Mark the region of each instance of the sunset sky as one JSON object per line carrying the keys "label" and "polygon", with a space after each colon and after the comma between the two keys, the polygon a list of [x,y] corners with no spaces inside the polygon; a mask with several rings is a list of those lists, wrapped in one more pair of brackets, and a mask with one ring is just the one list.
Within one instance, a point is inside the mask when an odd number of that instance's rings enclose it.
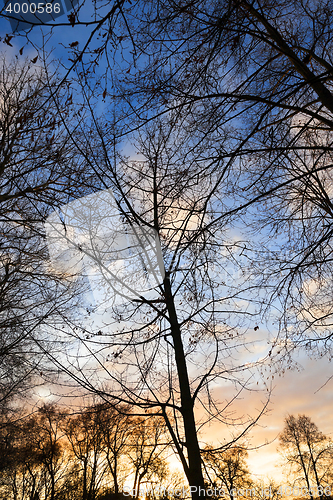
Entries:
{"label": "sunset sky", "polygon": [[[248,438],[249,447],[254,449],[249,451],[248,464],[253,477],[259,480],[273,479],[279,485],[285,486],[288,482],[287,471],[282,456],[277,450],[279,445],[278,436],[283,429],[285,416],[290,415],[306,414],[328,438],[333,438],[333,433],[331,413],[332,397],[332,381],[327,381],[333,372],[331,363],[325,359],[321,360],[311,360],[302,355],[296,358],[300,364],[299,371],[287,371],[283,377],[276,376],[268,413],[261,418],[257,426],[250,431]],[[224,441],[224,437],[228,435],[224,426],[220,424],[213,424],[205,429],[205,441],[217,446]],[[239,414],[251,412],[256,408],[260,408],[260,403],[264,398],[252,393],[238,402]],[[170,457],[171,467],[181,471],[180,465],[177,459]]]}

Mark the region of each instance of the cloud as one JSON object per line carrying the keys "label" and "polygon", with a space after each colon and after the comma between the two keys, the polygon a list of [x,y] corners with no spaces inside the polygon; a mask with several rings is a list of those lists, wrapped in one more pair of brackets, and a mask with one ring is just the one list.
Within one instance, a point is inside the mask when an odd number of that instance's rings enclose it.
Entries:
{"label": "cloud", "polygon": [[62,207],[58,214],[57,210],[48,216],[45,226],[50,259],[55,269],[59,272],[74,277],[78,274],[86,275],[90,283],[96,307],[119,304],[141,296],[150,292],[164,280],[164,268],[159,241],[156,231],[149,227],[141,227],[125,223],[119,211],[112,191],[107,189],[73,201]]}
{"label": "cloud", "polygon": [[[273,380],[273,389],[267,413],[260,418],[257,426],[253,427],[247,438],[246,444],[250,448],[248,462],[251,472],[256,479],[260,480],[270,477],[280,484],[285,484],[287,479],[284,474],[283,459],[277,449],[279,444],[278,435],[283,430],[285,417],[289,414],[307,414],[325,435],[331,436],[333,431],[331,419],[332,401],[331,395],[333,381],[326,383],[332,373],[332,364],[326,359],[311,359],[299,354],[296,360],[299,364],[299,370],[286,370],[285,376],[275,376]],[[250,417],[255,418],[262,407],[265,399],[265,391],[256,390],[257,386],[253,384],[252,389],[241,393],[239,399],[233,403],[229,417],[233,419]],[[230,442],[233,437],[241,432],[242,426],[226,425],[229,408],[222,415],[223,423],[214,423],[206,427],[201,435],[202,443],[209,442],[217,446]],[[235,393],[235,389],[230,383],[219,387],[214,396],[219,396],[220,403],[230,401]]]}
{"label": "cloud", "polygon": [[332,371],[332,364],[326,359],[311,360],[301,355],[298,360],[302,366],[302,371],[287,370],[283,377],[278,377],[275,381],[270,407],[270,413],[261,419],[257,428],[252,431],[252,445],[259,446],[267,441],[272,443],[251,453],[249,458],[251,469],[255,475],[275,477],[279,481],[283,483],[287,478],[283,476],[282,459],[276,450],[278,446],[277,436],[283,430],[285,417],[289,414],[307,414],[326,436],[332,433],[331,413],[332,405],[331,401],[332,383],[327,382]]}

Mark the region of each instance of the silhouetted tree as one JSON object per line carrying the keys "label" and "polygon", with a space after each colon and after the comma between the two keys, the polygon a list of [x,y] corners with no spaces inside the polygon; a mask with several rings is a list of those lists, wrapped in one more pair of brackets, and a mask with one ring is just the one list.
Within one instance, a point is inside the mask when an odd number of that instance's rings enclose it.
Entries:
{"label": "silhouetted tree", "polygon": [[[210,151],[203,146],[193,145],[193,136],[186,131],[187,115],[176,114],[150,125],[136,142],[136,147],[146,161],[132,162],[122,158],[114,164],[113,137],[111,131],[100,129],[92,111],[95,125],[92,130],[82,127],[79,142],[73,139],[80,153],[103,181],[107,189],[74,201],[63,207],[61,217],[55,212],[48,220],[48,234],[55,240],[59,237],[59,250],[67,245],[73,256],[67,265],[73,270],[73,262],[90,281],[94,298],[88,309],[77,309],[63,319],[70,338],[81,346],[73,358],[73,349],[68,344],[66,369],[84,388],[101,396],[116,409],[122,405],[130,405],[138,416],[144,416],[146,411],[158,418],[162,416],[191,486],[204,487],[200,449],[195,417],[195,407],[202,407],[207,420],[220,419],[220,409],[214,407],[211,389],[218,379],[227,380],[236,386],[236,394],[245,387],[244,373],[254,368],[255,364],[245,366],[233,362],[231,353],[251,343],[246,327],[253,324],[257,299],[244,310],[237,303],[246,294],[251,301],[252,286],[239,280],[227,284],[220,278],[227,274],[226,268],[234,259],[232,253],[220,256],[224,246],[238,252],[238,244],[226,244],[224,239],[230,219],[220,212],[220,203],[228,189],[229,165],[223,173],[208,161]],[[259,414],[242,423],[238,439],[256,422]],[[65,266],[66,262],[55,244],[52,265],[57,265],[57,257]]]}
{"label": "silhouetted tree", "polygon": [[295,479],[295,483],[301,484],[305,482],[308,493],[311,499],[318,494],[325,496],[324,488],[329,484],[331,466],[332,468],[333,452],[332,443],[327,438],[310,419],[305,415],[300,415],[297,417],[290,415],[285,418],[285,427],[279,438],[282,452],[284,452],[285,458]]}
{"label": "silhouetted tree", "polygon": [[[250,473],[246,461],[248,454],[245,448],[239,446],[223,451],[215,451],[209,447],[205,449],[203,454],[205,467],[208,475],[210,485],[213,485],[227,492],[231,500],[238,496],[237,491],[241,489],[244,489],[249,491],[250,496],[253,496],[251,490],[254,486],[253,482],[250,477]],[[249,496],[245,494],[244,497]]]}
{"label": "silhouetted tree", "polygon": [[100,411],[101,425],[100,430],[102,435],[103,447],[103,454],[105,458],[108,471],[108,475],[112,477],[113,485],[112,492],[116,499],[117,495],[121,495],[122,488],[125,480],[129,473],[128,462],[125,457],[128,451],[128,444],[132,436],[132,418],[129,414],[129,409],[124,407],[124,413],[118,412],[108,405],[100,405],[97,411]]}
{"label": "silhouetted tree", "polygon": [[168,472],[166,463],[163,454],[166,448],[166,432],[165,423],[163,418],[158,419],[157,418],[136,418],[131,421],[129,427],[130,432],[127,443],[128,449],[128,457],[134,473],[133,487],[132,491],[135,492],[135,498],[139,497],[140,488],[144,483],[148,484],[150,488],[157,484],[157,486],[162,483]]}
{"label": "silhouetted tree", "polygon": [[80,464],[80,472],[82,495],[82,500],[95,500],[101,485],[101,482],[106,471],[102,453],[103,449],[103,436],[101,426],[101,415],[99,409],[92,406],[82,410],[76,417],[69,417],[64,428],[65,433],[76,461]]}
{"label": "silhouetted tree", "polygon": [[[51,206],[55,208],[80,191],[87,193],[86,181],[89,173],[73,156],[73,149],[62,121],[65,116],[71,119],[71,107],[68,100],[67,85],[58,86],[57,78],[49,69],[33,68],[30,62],[7,62],[2,56],[0,62],[0,228],[1,232],[0,257],[0,405],[5,407],[13,397],[24,393],[32,379],[32,374],[43,372],[41,363],[44,353],[43,336],[40,329],[41,324],[54,313],[54,297],[58,295],[59,305],[67,302],[66,289],[55,275],[51,276],[47,267],[48,251],[45,241],[43,222]],[[51,99],[52,90],[55,86],[59,90],[57,103]]]}
{"label": "silhouetted tree", "polygon": [[[102,186],[115,192],[113,203],[131,236],[143,233],[150,244],[153,234],[160,243],[158,267],[161,275],[147,293],[135,289],[139,272],[149,274],[149,265],[120,280],[116,264],[110,271],[110,260],[115,261],[115,253],[101,266],[110,296],[127,297],[126,305],[110,299],[104,309],[101,325],[88,326],[79,320],[71,321],[71,336],[84,343],[85,355],[104,372],[104,382],[86,376],[81,364],[66,368],[86,389],[101,394],[114,405],[135,404],[139,413],[149,409],[163,416],[191,486],[204,486],[194,405],[202,404],[210,419],[212,408],[218,421],[220,413],[214,405],[210,390],[216,380],[227,379],[238,384],[243,366],[234,365],[231,350],[239,345],[241,325],[235,324],[235,316],[255,315],[249,304],[250,289],[256,289],[256,313],[281,297],[282,327],[286,335],[284,348],[306,341],[310,350],[313,342],[307,333],[315,328],[315,344],[320,347],[323,340],[329,348],[331,337],[331,259],[331,221],[330,182],[333,98],[331,90],[332,6],[327,2],[301,2],[222,1],[217,4],[205,1],[175,2],[166,0],[158,3],[150,1],[117,2],[107,11],[97,11],[83,49],[74,40],[71,70],[81,65],[76,76],[93,130],[81,124],[70,135],[78,157],[96,173],[95,189]],[[248,243],[226,245],[226,234],[235,215],[245,222],[279,235],[266,269],[261,265],[266,256],[254,256]],[[250,273],[244,272],[245,278],[258,274],[243,287],[237,282],[225,285],[226,263],[221,258],[222,247],[236,263],[235,250],[248,258]],[[126,135],[131,140],[131,131],[144,161],[132,163],[118,157],[117,142]],[[117,61],[119,73],[115,74],[113,62],[94,78],[93,70],[102,62]],[[76,241],[73,246],[88,259],[91,248],[83,247]],[[76,15],[69,18],[70,25],[83,23],[79,7]],[[104,98],[103,113],[94,116],[100,100]],[[90,43],[97,33],[100,37],[97,48]],[[285,243],[280,233],[283,229],[289,238]],[[106,246],[100,252],[97,259],[99,265]],[[132,56],[120,58],[118,50]],[[300,311],[304,318],[297,327]],[[318,289],[314,300],[313,287]]]}

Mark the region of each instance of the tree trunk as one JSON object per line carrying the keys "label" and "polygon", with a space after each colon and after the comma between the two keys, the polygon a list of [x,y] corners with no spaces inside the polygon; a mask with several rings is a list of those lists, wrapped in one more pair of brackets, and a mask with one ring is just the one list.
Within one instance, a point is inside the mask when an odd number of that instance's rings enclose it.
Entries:
{"label": "tree trunk", "polygon": [[119,493],[118,477],[117,476],[117,461],[118,460],[114,459],[114,466],[112,467],[111,461],[108,456],[107,459],[107,461],[113,478],[114,486],[114,492],[117,497]]}
{"label": "tree trunk", "polygon": [[304,461],[301,449],[300,450],[300,446],[297,440],[296,439],[296,444],[298,452],[305,478],[309,494],[311,500],[313,500],[313,496],[307,470]]}
{"label": "tree trunk", "polygon": [[[174,348],[181,399],[181,408],[185,434],[185,443],[187,451],[188,469],[186,473],[190,487],[197,487],[196,491],[191,490],[192,500],[199,499],[199,488],[204,489],[204,479],[202,474],[200,449],[198,441],[194,413],[194,402],[191,395],[190,386],[186,362],[182,340],[180,327],[178,321],[173,298],[171,290],[171,286],[169,276],[166,276],[164,280],[165,299],[169,317]],[[203,495],[201,493],[200,499]]]}
{"label": "tree trunk", "polygon": [[84,463],[83,480],[83,500],[87,500],[87,464],[85,459]]}
{"label": "tree trunk", "polygon": [[[305,439],[307,440],[307,444],[309,451],[310,456],[313,469],[315,475],[316,483],[319,492],[320,484],[320,480],[318,474],[316,463],[316,462],[313,455],[313,451],[310,443],[308,437]],[[322,497],[326,497],[325,493],[324,495],[323,493]]]}

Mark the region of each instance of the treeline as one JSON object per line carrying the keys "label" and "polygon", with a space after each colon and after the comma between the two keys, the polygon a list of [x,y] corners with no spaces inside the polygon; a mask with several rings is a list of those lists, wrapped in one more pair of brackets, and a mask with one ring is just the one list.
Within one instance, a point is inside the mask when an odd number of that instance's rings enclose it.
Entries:
{"label": "treeline", "polygon": [[[130,408],[124,406],[116,410],[106,403],[92,405],[71,413],[56,405],[46,404],[30,415],[15,419],[2,417],[0,432],[0,499],[13,500],[115,500],[127,497],[157,499],[183,499],[190,496],[190,490],[184,476],[179,472],[171,472],[168,461],[172,449],[163,419],[158,417],[133,415]],[[218,448],[208,445],[202,449],[202,461],[205,474],[206,496],[213,499],[222,498],[233,500],[238,498],[277,499],[287,496],[316,497],[330,498],[333,475],[333,448],[331,440],[320,431],[307,415],[289,416],[285,420],[285,426],[279,437],[280,448],[289,481],[284,486],[278,485],[272,480],[261,481],[251,475],[248,465],[248,452],[244,445],[231,446],[227,449]]]}
{"label": "treeline", "polygon": [[54,405],[45,405],[28,417],[10,422],[3,422],[0,441],[0,495],[1,499],[44,500],[94,500],[103,498],[106,493],[118,494],[123,488],[125,483],[138,490],[143,483],[161,482],[167,476],[167,465],[165,460],[166,440],[163,424],[158,419],[135,417],[127,413],[115,412],[109,405],[97,404],[81,410],[77,413],[71,414]]}
{"label": "treeline", "polygon": [[[130,408],[124,406],[116,410],[106,403],[94,404],[72,413],[52,404],[42,406],[36,412],[21,418],[3,418],[0,439],[0,499],[13,500],[108,500],[126,497],[142,498],[145,493],[150,499],[165,498],[189,498],[190,490],[184,475],[178,472],[171,473],[167,459],[173,451],[163,419],[149,414],[145,417],[132,415]],[[208,495],[216,497],[224,496],[232,500],[241,493],[240,488],[252,488],[256,498],[260,498],[261,485],[252,480],[247,463],[248,452],[241,445],[222,450],[215,450],[209,445],[203,449],[202,456]]]}

